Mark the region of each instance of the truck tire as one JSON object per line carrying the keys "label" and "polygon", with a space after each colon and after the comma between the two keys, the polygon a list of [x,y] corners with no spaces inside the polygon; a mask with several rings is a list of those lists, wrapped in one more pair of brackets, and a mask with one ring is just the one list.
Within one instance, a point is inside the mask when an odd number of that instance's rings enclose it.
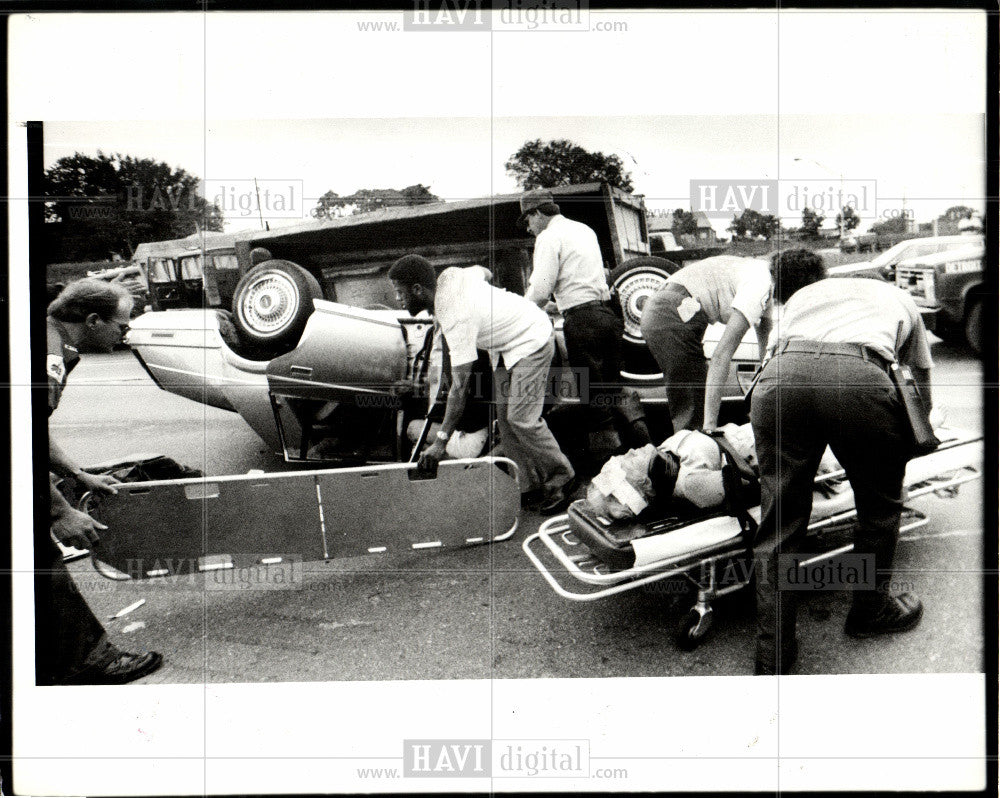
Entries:
{"label": "truck tire", "polygon": [[965,315],[964,324],[965,340],[968,345],[976,355],[981,354],[982,340],[982,317],[983,301],[981,297],[975,297],[970,300],[968,308]]}
{"label": "truck tire", "polygon": [[233,320],[242,340],[255,347],[276,353],[287,349],[297,343],[313,310],[313,299],[322,298],[322,290],[317,280],[299,265],[283,260],[270,260],[259,264],[246,273],[236,287],[233,303]]}
{"label": "truck tire", "polygon": [[647,299],[665,284],[669,276],[679,270],[679,266],[673,262],[657,256],[643,256],[628,260],[613,270],[610,276],[612,291],[616,294],[622,309],[624,326],[624,341],[634,344],[644,344],[640,328],[642,309]]}

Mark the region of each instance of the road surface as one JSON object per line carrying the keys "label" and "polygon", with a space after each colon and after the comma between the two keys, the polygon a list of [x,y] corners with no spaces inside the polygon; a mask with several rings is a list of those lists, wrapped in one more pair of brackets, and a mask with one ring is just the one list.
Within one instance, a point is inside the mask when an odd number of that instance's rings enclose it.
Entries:
{"label": "road surface", "polygon": [[[148,580],[125,583],[103,580],[85,559],[70,566],[98,617],[105,619],[142,598],[146,603],[126,616],[105,622],[115,642],[126,649],[153,648],[165,654],[166,665],[144,681],[152,683],[483,678],[590,677],[745,674],[752,673],[754,632],[752,596],[744,590],[716,601],[714,629],[695,652],[680,651],[674,640],[675,625],[691,604],[688,597],[666,589],[643,589],[591,603],[573,603],[554,594],[521,551],[520,542],[544,520],[528,513],[511,541],[471,549],[307,563],[298,590],[204,589],[204,575],[176,584]],[[897,554],[898,575],[925,601],[925,617],[915,632],[862,642],[846,637],[842,630],[850,596],[840,591],[808,594],[799,617],[800,653],[797,674],[952,672],[980,672],[983,658],[981,482],[964,486],[956,498],[920,498],[913,503],[931,518],[929,526],[903,537]],[[289,470],[235,414],[196,404],[157,389],[127,351],[106,355],[84,355],[50,427],[69,454],[82,463],[105,461],[139,452],[159,452],[212,475]],[[934,395],[953,425],[981,430],[981,371],[979,362],[943,343],[935,343]]]}

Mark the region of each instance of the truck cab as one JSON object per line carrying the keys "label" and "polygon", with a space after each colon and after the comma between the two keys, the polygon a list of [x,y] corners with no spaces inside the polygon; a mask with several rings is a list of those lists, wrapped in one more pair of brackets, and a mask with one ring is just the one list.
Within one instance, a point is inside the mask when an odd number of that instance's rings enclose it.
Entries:
{"label": "truck cab", "polygon": [[948,248],[942,251],[906,259],[895,265],[894,284],[911,295],[921,312],[927,328],[946,340],[966,344],[977,354],[981,351],[981,335],[985,245],[980,237],[966,236],[965,246]]}
{"label": "truck cab", "polygon": [[228,310],[232,302],[239,275],[239,266],[234,246],[236,235],[209,232],[180,239],[140,244],[133,255],[132,264],[142,269],[148,288],[150,305],[154,311],[187,308],[220,308]]}

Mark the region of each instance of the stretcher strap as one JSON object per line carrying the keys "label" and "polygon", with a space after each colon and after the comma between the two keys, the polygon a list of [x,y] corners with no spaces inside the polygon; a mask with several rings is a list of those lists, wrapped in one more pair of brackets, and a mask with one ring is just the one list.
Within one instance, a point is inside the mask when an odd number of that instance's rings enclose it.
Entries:
{"label": "stretcher strap", "polygon": [[757,536],[758,524],[749,513],[749,507],[758,503],[751,500],[751,494],[759,495],[759,482],[757,473],[751,464],[740,455],[720,430],[713,430],[708,433],[718,447],[725,462],[722,469],[723,486],[725,495],[724,508],[727,514],[735,518],[739,523],[741,534],[748,556],[752,553],[752,549]]}

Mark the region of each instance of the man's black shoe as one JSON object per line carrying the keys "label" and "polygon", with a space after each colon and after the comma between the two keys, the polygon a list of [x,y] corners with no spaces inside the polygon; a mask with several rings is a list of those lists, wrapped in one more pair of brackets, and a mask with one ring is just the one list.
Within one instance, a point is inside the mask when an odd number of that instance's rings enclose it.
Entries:
{"label": "man's black shoe", "polygon": [[870,606],[863,604],[854,604],[848,614],[845,626],[845,633],[856,638],[865,638],[882,634],[904,632],[914,628],[921,620],[923,608],[922,604],[913,594],[907,592],[894,596],[883,594],[882,600]]}
{"label": "man's black shoe", "polygon": [[543,490],[540,487],[532,490],[526,491],[521,493],[521,509],[535,509],[544,496]]}
{"label": "man's black shoe", "polygon": [[565,511],[568,507],[572,500],[572,496],[577,486],[577,481],[575,477],[569,480],[568,482],[545,497],[537,507],[538,511],[541,515],[548,516],[556,514]]}
{"label": "man's black shoe", "polygon": [[161,666],[163,659],[162,655],[156,652],[147,652],[136,654],[117,651],[114,657],[102,666],[92,666],[85,669],[63,683],[69,685],[105,685],[124,684],[141,678],[155,671]]}
{"label": "man's black shoe", "polygon": [[754,675],[788,675],[796,661],[798,656],[798,641],[793,641],[789,647],[782,654],[780,664],[776,662],[777,658],[773,651],[769,657],[758,651],[755,662]]}

